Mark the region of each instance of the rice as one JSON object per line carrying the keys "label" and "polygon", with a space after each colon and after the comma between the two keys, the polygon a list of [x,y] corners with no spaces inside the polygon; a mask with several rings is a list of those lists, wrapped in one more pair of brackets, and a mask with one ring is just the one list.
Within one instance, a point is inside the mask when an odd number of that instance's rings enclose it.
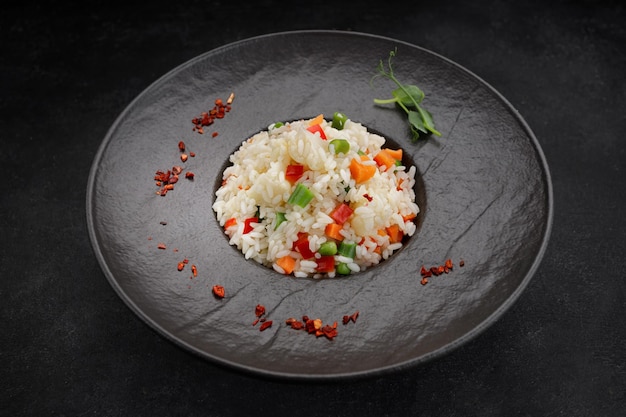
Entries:
{"label": "rice", "polygon": [[[380,163],[377,155],[384,150],[385,138],[370,132],[361,124],[347,119],[340,130],[318,116],[318,118],[270,125],[267,130],[256,134],[242,143],[238,150],[230,156],[230,165],[224,170],[222,186],[217,190],[213,209],[231,244],[239,249],[246,259],[251,259],[282,274],[292,274],[297,277],[334,277],[359,272],[386,259],[403,246],[401,238],[411,236],[417,231],[413,220],[419,212],[414,193],[416,167],[406,167],[399,161],[388,167]],[[360,168],[368,169],[371,176],[358,182],[354,178]],[[334,210],[343,204],[348,218],[337,217]],[[302,173],[296,180],[288,169],[301,166]],[[339,234],[328,234],[326,229],[335,224]],[[339,249],[333,253],[324,250],[334,244]],[[310,127],[318,125],[327,139]],[[299,192],[303,192],[307,198],[298,200]],[[352,253],[345,251],[351,246],[356,246]],[[342,139],[344,148],[334,139]]]}

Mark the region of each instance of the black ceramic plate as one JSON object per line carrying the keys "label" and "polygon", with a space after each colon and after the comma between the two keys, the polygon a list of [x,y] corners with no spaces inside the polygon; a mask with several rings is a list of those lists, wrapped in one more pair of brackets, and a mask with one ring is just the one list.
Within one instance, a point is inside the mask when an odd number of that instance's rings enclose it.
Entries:
{"label": "black ceramic plate", "polygon": [[[533,132],[506,99],[474,74],[441,56],[402,41],[358,33],[327,31],[305,31],[268,35],[233,43],[201,55],[166,74],[143,92],[122,113],[107,134],[94,161],[87,189],[87,217],[93,249],[110,283],[127,305],[141,318],[168,339],[205,358],[246,371],[279,377],[329,379],[377,374],[415,365],[443,354],[480,333],[516,300],[537,268],[547,243],[552,220],[552,190],[546,162]],[[274,122],[329,115],[338,110],[403,147],[408,160],[416,165],[421,176],[419,232],[391,259],[350,278],[319,280],[286,277],[247,260],[228,243],[211,208],[228,157],[246,139]],[[395,72],[402,81],[419,85],[426,92],[425,104],[443,135],[412,144],[405,115],[397,107],[373,105],[372,98],[388,96],[394,85],[382,79],[369,86],[378,62],[396,48]],[[285,319],[306,315],[330,323],[338,321],[338,336],[332,341],[288,328]],[[232,111],[200,135],[192,130],[192,118],[211,108],[216,98],[226,99],[232,91],[236,95]],[[194,181],[182,180],[164,197],[158,196],[153,174],[178,164],[195,173]],[[442,264],[447,258],[454,262],[454,270],[420,285],[420,268]],[[264,304],[273,326],[262,332],[253,324],[255,305]],[[181,164],[177,144],[182,139],[196,156]],[[210,294],[213,284],[224,285],[227,297],[219,301]],[[360,311],[357,323],[342,324],[342,316]],[[186,258],[190,262],[181,273],[176,264]],[[198,267],[198,277],[191,278],[190,264]]]}

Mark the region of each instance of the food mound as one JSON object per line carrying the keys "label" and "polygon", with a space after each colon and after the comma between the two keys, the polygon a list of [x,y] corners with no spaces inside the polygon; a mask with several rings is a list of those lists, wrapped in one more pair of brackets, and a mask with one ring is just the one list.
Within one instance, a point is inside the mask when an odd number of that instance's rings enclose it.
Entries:
{"label": "food mound", "polygon": [[271,124],[267,130],[256,134],[242,144],[230,158],[231,165],[225,169],[221,186],[217,191],[213,209],[231,244],[237,247],[247,259],[252,259],[283,274],[292,274],[297,277],[330,278],[359,272],[386,259],[402,247],[404,237],[413,235],[417,229],[414,220],[419,211],[414,194],[415,167],[406,168],[402,162],[402,149],[382,148],[386,141],[382,136],[368,132],[364,126],[347,118],[342,113],[335,113],[331,121],[326,121],[321,114],[313,119]]}

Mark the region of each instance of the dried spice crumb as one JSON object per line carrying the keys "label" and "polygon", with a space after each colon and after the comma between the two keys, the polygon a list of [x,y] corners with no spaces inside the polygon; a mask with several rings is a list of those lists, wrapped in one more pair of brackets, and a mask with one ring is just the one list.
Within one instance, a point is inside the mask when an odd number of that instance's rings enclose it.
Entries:
{"label": "dried spice crumb", "polygon": [[260,317],[264,315],[266,311],[266,309],[263,305],[259,304],[257,304],[257,306],[255,308],[255,313],[256,317]]}
{"label": "dried spice crumb", "polygon": [[[204,134],[204,128],[208,126],[213,125],[216,119],[223,119],[226,113],[230,112],[232,103],[234,99],[234,93],[231,93],[226,102],[219,98],[215,100],[214,105],[208,112],[201,112],[199,116],[192,118],[193,130],[200,134]],[[217,132],[215,132],[211,135],[216,138]]]}
{"label": "dried spice crumb", "polygon": [[[447,258],[443,264],[439,265],[432,266],[428,268],[422,265],[420,269],[421,280],[420,281],[421,285],[425,285],[429,282],[429,278],[433,276],[437,277],[438,276],[452,272],[454,268],[454,264],[450,258]],[[464,260],[461,259],[459,263],[459,267],[463,267],[465,264]]]}
{"label": "dried spice crumb", "polygon": [[[325,336],[328,340],[332,340],[338,335],[337,326],[337,321],[334,321],[333,324],[324,324],[322,320],[318,318],[316,319],[311,319],[308,315],[303,315],[301,320],[291,317],[286,320],[285,324],[295,330],[303,330],[310,334],[314,335],[316,337]],[[355,322],[359,314],[358,311],[353,314],[343,316],[343,324],[346,324],[350,321]]]}
{"label": "dried spice crumb", "polygon": [[259,329],[261,331],[263,331],[272,326],[273,322],[270,320],[268,321],[264,321],[261,325]]}
{"label": "dried spice crumb", "polygon": [[216,297],[220,299],[224,298],[225,296],[225,290],[223,286],[219,285],[214,285],[212,288],[212,292],[214,295]]}

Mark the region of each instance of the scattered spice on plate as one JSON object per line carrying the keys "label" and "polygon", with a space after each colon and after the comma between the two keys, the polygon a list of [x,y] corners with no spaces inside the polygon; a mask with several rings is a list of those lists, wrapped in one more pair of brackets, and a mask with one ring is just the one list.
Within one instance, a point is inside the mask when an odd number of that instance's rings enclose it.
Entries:
{"label": "scattered spice on plate", "polygon": [[263,331],[272,326],[273,322],[270,320],[266,321],[264,321],[261,325],[259,329],[261,331]]}
{"label": "scattered spice on plate", "polygon": [[[454,269],[454,265],[450,258],[440,265],[435,265],[428,268],[422,265],[420,269],[421,280],[420,281],[421,285],[425,285],[429,282],[429,278],[439,276],[443,274],[448,274]],[[463,267],[465,264],[464,259],[459,262],[459,267]]]}
{"label": "scattered spice on plate", "polygon": [[156,182],[156,186],[161,188],[156,192],[157,195],[164,196],[170,191],[174,189],[174,184],[178,183],[179,175],[183,170],[183,168],[179,166],[173,166],[172,168],[165,171],[161,170],[157,170],[155,174],[154,179]]}
{"label": "scattered spice on plate", "polygon": [[221,299],[225,297],[225,290],[223,286],[219,285],[215,285],[212,287],[212,291],[215,297]]}
{"label": "scattered spice on plate", "polygon": [[359,315],[359,311],[357,311],[351,315],[344,315],[342,321],[343,324],[345,325],[349,323],[351,321],[354,323],[356,323],[356,321]]}
{"label": "scattered spice on plate", "polygon": [[[204,128],[213,124],[218,119],[224,118],[226,113],[230,112],[232,103],[234,99],[234,93],[231,93],[226,102],[219,98],[215,100],[214,105],[208,112],[201,112],[199,116],[195,117],[191,120],[194,126],[193,130],[200,134],[204,134]],[[218,132],[213,132],[212,137],[216,137]]]}
{"label": "scattered spice on plate", "polygon": [[290,318],[285,321],[286,325],[290,326],[293,330],[305,330],[309,334],[315,335],[317,337],[323,336],[332,341],[338,334],[336,321],[332,324],[324,324],[322,320],[318,318],[313,320],[306,315],[304,315],[301,320]]}

